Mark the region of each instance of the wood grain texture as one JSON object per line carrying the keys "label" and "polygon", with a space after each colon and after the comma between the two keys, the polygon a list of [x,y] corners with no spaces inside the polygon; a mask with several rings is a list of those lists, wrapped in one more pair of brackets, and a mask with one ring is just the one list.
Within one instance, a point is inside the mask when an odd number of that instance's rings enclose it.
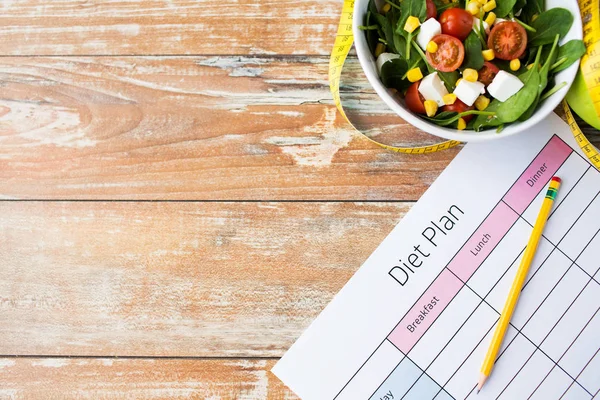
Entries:
{"label": "wood grain texture", "polygon": [[29,355],[259,357],[278,357],[282,355],[398,222],[410,207],[408,203],[319,203],[55,202],[0,202],[0,265],[0,355]]}
{"label": "wood grain texture", "polygon": [[253,359],[196,360],[166,359],[125,359],[103,358],[97,359],[65,358],[0,358],[0,398],[14,400],[114,399],[202,399],[227,400],[231,399],[248,400],[287,400],[298,399],[270,371],[274,364],[275,360]]}
{"label": "wood grain texture", "polygon": [[326,55],[330,52],[341,11],[341,2],[337,0],[306,0],[302,1],[282,0],[273,1],[261,0],[242,0],[231,2],[222,2],[207,0],[122,0],[100,1],[76,0],[5,0],[0,3],[0,54],[7,55],[166,55],[189,54],[300,54]]}
{"label": "wood grain texture", "polygon": [[[0,104],[0,198],[23,199],[107,199],[322,200],[413,200],[418,199],[459,150],[454,149],[429,155],[403,155],[380,149],[352,130],[332,105],[327,80],[327,57],[141,57],[33,58],[0,58],[0,81],[2,85]],[[356,60],[348,61],[344,77],[344,101],[356,125],[385,143],[407,145],[431,144],[438,139],[416,130],[392,113],[371,90]]]}

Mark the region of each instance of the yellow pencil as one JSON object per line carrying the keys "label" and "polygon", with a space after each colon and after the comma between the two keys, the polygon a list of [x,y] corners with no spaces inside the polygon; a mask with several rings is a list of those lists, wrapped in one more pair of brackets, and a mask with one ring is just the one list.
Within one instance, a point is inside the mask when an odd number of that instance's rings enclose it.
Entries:
{"label": "yellow pencil", "polygon": [[561,179],[557,177],[552,177],[549,187],[543,202],[528,243],[508,296],[497,325],[487,353],[482,366],[479,380],[477,386],[477,392],[479,392],[490,375],[502,343],[520,294],[545,226],[561,183]]}

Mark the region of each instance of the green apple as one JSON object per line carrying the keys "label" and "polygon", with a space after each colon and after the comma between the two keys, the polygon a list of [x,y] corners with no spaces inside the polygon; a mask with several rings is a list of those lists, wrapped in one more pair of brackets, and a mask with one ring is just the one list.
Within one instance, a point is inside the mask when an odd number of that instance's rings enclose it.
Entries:
{"label": "green apple", "polygon": [[584,80],[581,70],[579,70],[573,83],[566,97],[567,102],[576,114],[593,127],[600,130],[600,119],[596,111],[591,97]]}

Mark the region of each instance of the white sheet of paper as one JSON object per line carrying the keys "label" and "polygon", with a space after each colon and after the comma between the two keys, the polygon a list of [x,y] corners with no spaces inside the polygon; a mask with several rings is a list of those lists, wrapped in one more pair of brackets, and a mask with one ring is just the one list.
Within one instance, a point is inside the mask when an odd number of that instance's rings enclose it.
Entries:
{"label": "white sheet of paper", "polygon": [[[553,114],[529,132],[487,143],[467,145],[273,369],[274,373],[304,400],[349,399],[525,399],[590,399],[600,391],[600,233],[600,173],[584,159],[566,123]],[[563,182],[508,333],[494,371],[480,394],[476,398],[474,390],[481,364],[550,179],[558,175]]]}

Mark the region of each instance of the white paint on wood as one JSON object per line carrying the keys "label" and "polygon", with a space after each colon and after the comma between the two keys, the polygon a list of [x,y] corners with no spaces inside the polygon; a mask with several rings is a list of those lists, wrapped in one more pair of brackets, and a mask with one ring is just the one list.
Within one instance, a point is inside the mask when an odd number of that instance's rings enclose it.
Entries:
{"label": "white paint on wood", "polygon": [[337,116],[337,109],[331,108],[326,110],[322,119],[316,125],[304,127],[304,132],[311,133],[316,133],[325,132],[321,136],[285,137],[271,137],[265,140],[266,143],[278,145],[285,154],[290,154],[297,165],[320,167],[330,165],[336,153],[341,149],[348,146],[352,138],[352,131],[349,129],[334,129]]}
{"label": "white paint on wood", "polygon": [[37,366],[51,368],[58,368],[66,366],[68,366],[70,363],[69,359],[49,358],[47,359],[37,360],[32,362],[31,365],[33,366]]}

